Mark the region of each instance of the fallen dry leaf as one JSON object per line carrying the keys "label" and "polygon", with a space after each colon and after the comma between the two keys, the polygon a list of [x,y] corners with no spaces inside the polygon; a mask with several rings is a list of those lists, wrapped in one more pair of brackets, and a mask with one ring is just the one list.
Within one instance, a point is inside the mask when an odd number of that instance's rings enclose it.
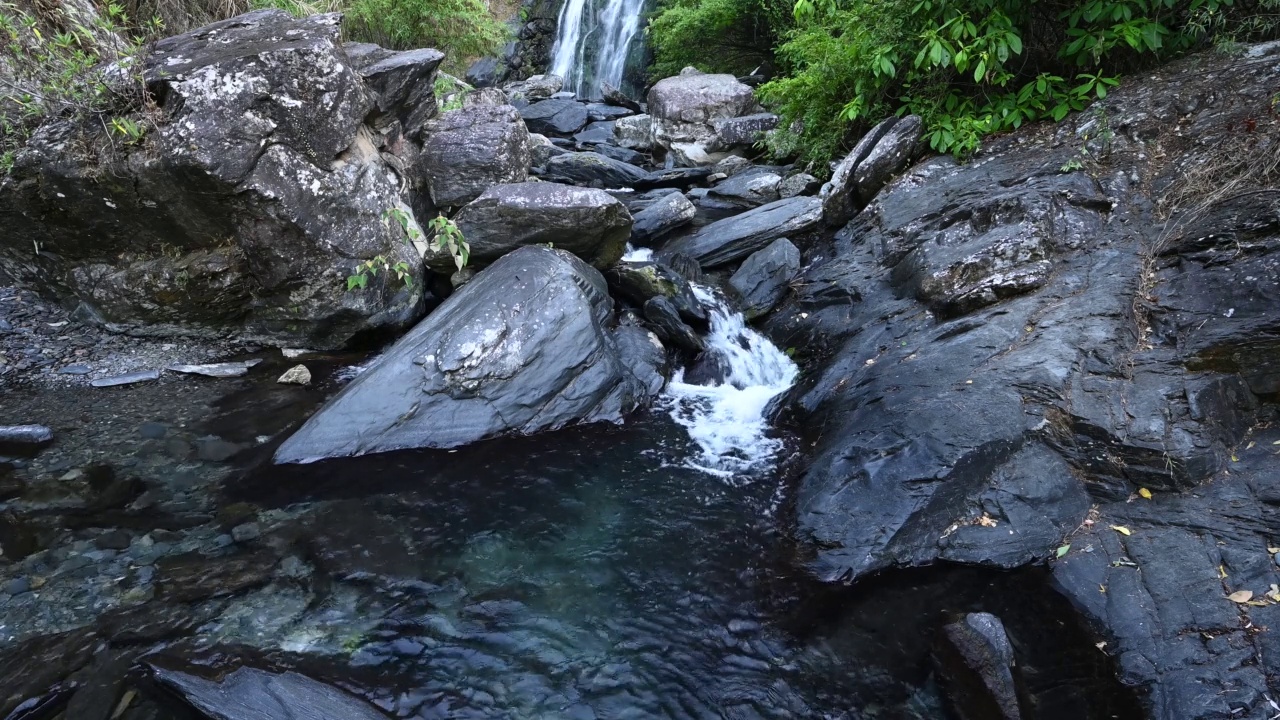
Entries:
{"label": "fallen dry leaf", "polygon": [[1253,598],[1253,592],[1250,590],[1241,590],[1230,594],[1226,597],[1233,602],[1240,604],[1246,603]]}
{"label": "fallen dry leaf", "polygon": [[1145,488],[1141,488],[1138,490],[1138,494],[1145,499],[1151,499],[1153,495],[1149,489]]}
{"label": "fallen dry leaf", "polygon": [[984,513],[981,517],[978,518],[976,522],[983,527],[995,527],[999,524],[995,519]]}
{"label": "fallen dry leaf", "polygon": [[1130,536],[1132,533],[1128,528],[1124,526],[1112,525],[1110,528],[1126,536]]}

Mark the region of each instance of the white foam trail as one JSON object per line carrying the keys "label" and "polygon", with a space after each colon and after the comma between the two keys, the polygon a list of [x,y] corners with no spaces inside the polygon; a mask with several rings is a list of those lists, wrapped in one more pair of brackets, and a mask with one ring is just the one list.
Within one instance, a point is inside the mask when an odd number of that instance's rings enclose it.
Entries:
{"label": "white foam trail", "polygon": [[761,335],[747,326],[742,315],[730,309],[723,300],[704,288],[694,285],[694,293],[711,311],[711,331],[706,339],[708,352],[718,353],[726,362],[728,369],[724,384],[707,386],[685,383],[683,370],[677,372],[663,393],[664,404],[674,421],[683,426],[700,449],[699,455],[689,460],[688,466],[720,477],[729,478],[761,467],[773,460],[781,446],[781,441],[768,437],[769,426],[763,412],[771,400],[792,386],[798,374],[798,368],[790,358]]}
{"label": "white foam trail", "polygon": [[637,263],[644,262],[649,262],[653,260],[654,253],[652,249],[648,248],[635,248],[628,242],[622,261],[625,262]]}

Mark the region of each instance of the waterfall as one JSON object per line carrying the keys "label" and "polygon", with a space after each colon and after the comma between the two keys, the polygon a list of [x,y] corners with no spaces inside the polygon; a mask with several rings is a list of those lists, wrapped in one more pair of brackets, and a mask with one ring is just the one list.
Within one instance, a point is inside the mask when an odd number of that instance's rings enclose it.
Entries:
{"label": "waterfall", "polygon": [[577,93],[582,99],[600,98],[602,82],[621,89],[632,45],[638,35],[645,0],[565,0],[558,19],[557,37],[553,49],[550,72],[565,79],[564,88]]}
{"label": "waterfall", "polygon": [[761,335],[746,325],[742,314],[733,310],[719,297],[695,284],[694,293],[711,311],[711,331],[706,338],[707,352],[719,355],[727,369],[723,382],[717,385],[686,384],[683,370],[677,372],[664,391],[663,402],[674,421],[683,426],[701,452],[687,462],[688,466],[708,473],[727,478],[759,468],[773,460],[781,446],[781,441],[768,437],[769,426],[764,414],[770,401],[792,386],[798,375],[798,368],[788,356]]}

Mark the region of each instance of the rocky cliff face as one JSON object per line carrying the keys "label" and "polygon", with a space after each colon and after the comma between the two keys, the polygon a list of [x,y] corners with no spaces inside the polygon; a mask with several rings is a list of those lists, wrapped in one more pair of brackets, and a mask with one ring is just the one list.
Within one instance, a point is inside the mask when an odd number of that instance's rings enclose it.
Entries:
{"label": "rocky cliff face", "polygon": [[1090,111],[1058,126],[1029,128],[994,142],[970,163],[925,160],[884,190],[825,246],[806,248],[808,264],[787,307],[769,322],[774,339],[781,346],[814,348],[805,381],[791,399],[812,459],[800,482],[795,512],[800,536],[814,548],[813,571],[827,580],[852,582],[883,570],[947,561],[1007,568],[1048,562],[1055,583],[1102,636],[1101,649],[1117,658],[1124,683],[1141,688],[1153,718],[1268,717],[1280,661],[1275,634],[1280,623],[1280,576],[1271,552],[1280,536],[1275,429],[1280,313],[1280,195],[1256,185],[1214,195],[1257,157],[1276,153],[1280,124],[1272,105],[1280,73],[1278,48],[1262,47],[1234,59],[1203,55],[1129,82]]}
{"label": "rocky cliff face", "polygon": [[[405,326],[422,311],[420,287],[380,281],[369,293],[346,293],[344,280],[358,263],[379,256],[408,265],[412,279],[421,280],[418,255],[384,214],[400,205],[404,178],[381,152],[402,141],[397,132],[376,131],[364,121],[390,116],[385,125],[400,127],[393,108],[362,77],[339,43],[339,16],[325,15],[298,20],[281,11],[260,11],[162,41],[147,59],[144,76],[163,116],[137,145],[126,145],[97,128],[54,118],[39,129],[0,186],[0,220],[7,229],[0,241],[0,269],[15,279],[54,294],[114,328],[150,333],[211,335],[231,332],[267,341],[321,347],[339,347],[362,329]],[[431,86],[441,55],[418,57],[407,84]],[[421,95],[401,82],[391,89],[403,102]]]}

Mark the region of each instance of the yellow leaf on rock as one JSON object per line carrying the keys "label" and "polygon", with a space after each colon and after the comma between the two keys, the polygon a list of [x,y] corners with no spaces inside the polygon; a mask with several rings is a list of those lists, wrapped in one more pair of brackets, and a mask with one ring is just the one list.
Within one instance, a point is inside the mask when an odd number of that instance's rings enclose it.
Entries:
{"label": "yellow leaf on rock", "polygon": [[1145,499],[1151,499],[1153,495],[1149,489],[1145,488],[1141,488],[1138,490],[1138,494]]}
{"label": "yellow leaf on rock", "polygon": [[1127,527],[1115,525],[1111,525],[1110,528],[1126,536],[1131,536],[1131,531]]}
{"label": "yellow leaf on rock", "polygon": [[1273,554],[1280,553],[1280,548],[1274,547],[1269,547],[1268,546],[1267,551],[1269,554]]}
{"label": "yellow leaf on rock", "polygon": [[1224,566],[1220,564],[1218,568],[1218,571],[1220,579],[1224,579],[1228,577],[1227,573]]}
{"label": "yellow leaf on rock", "polygon": [[1240,590],[1228,595],[1228,599],[1235,603],[1242,604],[1246,603],[1253,598],[1253,592],[1249,590]]}

